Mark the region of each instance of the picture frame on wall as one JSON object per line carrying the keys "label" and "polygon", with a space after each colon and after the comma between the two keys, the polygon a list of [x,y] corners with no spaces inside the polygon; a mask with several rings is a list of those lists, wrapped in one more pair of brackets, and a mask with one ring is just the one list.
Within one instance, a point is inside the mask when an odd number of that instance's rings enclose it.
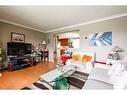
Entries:
{"label": "picture frame on wall", "polygon": [[24,43],[25,41],[25,35],[23,34],[11,32],[11,42],[19,42]]}
{"label": "picture frame on wall", "polygon": [[117,54],[115,53],[109,53],[108,55],[108,59],[112,59],[117,60],[118,58]]}
{"label": "picture frame on wall", "polygon": [[111,46],[112,44],[112,31],[108,31],[110,32],[103,32],[97,33],[89,34],[89,45],[92,46]]}
{"label": "picture frame on wall", "polygon": [[108,59],[113,59],[114,55],[113,53],[109,53],[108,55]]}

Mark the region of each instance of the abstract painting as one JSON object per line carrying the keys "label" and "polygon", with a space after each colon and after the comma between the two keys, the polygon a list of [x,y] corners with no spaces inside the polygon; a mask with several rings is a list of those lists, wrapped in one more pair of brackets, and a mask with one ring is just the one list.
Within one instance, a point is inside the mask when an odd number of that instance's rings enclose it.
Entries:
{"label": "abstract painting", "polygon": [[106,32],[102,33],[94,33],[89,35],[89,39],[90,41],[89,42],[90,46],[111,46],[112,44],[112,32]]}

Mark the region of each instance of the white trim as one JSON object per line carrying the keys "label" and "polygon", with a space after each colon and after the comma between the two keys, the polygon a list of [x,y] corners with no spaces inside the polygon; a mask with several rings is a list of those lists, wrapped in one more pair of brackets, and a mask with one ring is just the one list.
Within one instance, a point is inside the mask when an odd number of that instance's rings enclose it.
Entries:
{"label": "white trim", "polygon": [[127,16],[127,12],[123,13],[122,13],[115,15],[104,18],[99,19],[86,22],[82,23],[69,26],[65,27],[52,30],[46,31],[45,32],[45,33],[54,32],[65,29],[72,28],[85,25],[99,22],[112,19],[121,17],[126,16]]}
{"label": "white trim", "polygon": [[27,0],[27,3],[26,0],[0,0],[0,5],[65,5],[63,6],[68,5],[126,5],[127,4],[126,0]]}
{"label": "white trim", "polygon": [[22,27],[36,31],[45,33],[45,32],[34,28],[23,25],[19,24],[9,21],[1,19],[0,20],[2,22],[3,22],[14,25],[21,27]]}
{"label": "white trim", "polygon": [[51,30],[47,31],[42,31],[38,29],[33,28],[19,24],[9,21],[1,19],[0,20],[2,22],[8,23],[14,25],[26,28],[40,32],[44,33],[55,32],[59,31],[60,30],[71,28],[77,27],[85,25],[99,22],[112,19],[121,17],[126,16],[127,16],[127,12],[123,12],[125,13],[119,13],[121,14],[114,15],[107,17],[99,19],[86,22],[85,22],[78,24],[72,25],[65,27]]}

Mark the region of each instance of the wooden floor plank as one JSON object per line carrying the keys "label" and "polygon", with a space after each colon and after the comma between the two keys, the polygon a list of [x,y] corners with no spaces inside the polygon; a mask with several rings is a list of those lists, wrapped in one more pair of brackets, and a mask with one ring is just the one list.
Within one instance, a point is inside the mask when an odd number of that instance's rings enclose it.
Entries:
{"label": "wooden floor plank", "polygon": [[0,89],[11,89],[15,90],[16,89],[20,89],[26,86],[30,85],[36,81],[38,80],[39,76],[53,69],[54,69],[56,64],[51,62],[42,62],[34,66],[25,68],[23,69],[18,70],[10,72],[8,71],[2,72],[2,76],[0,78]]}

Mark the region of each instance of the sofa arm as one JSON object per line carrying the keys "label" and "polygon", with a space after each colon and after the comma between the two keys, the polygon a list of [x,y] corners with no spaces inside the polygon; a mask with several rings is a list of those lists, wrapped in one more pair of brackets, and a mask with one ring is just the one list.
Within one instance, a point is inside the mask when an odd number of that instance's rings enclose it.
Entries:
{"label": "sofa arm", "polygon": [[72,59],[68,59],[66,62],[66,65],[72,65]]}
{"label": "sofa arm", "polygon": [[90,62],[91,62],[92,67],[95,67],[95,60],[91,60]]}

